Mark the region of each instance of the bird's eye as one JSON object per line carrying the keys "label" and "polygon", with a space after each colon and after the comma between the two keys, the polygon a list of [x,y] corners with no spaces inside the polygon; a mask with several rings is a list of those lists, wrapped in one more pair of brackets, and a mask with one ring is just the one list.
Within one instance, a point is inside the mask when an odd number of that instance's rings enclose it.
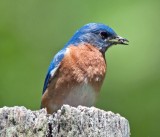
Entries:
{"label": "bird's eye", "polygon": [[100,32],[100,37],[101,35],[102,39],[106,39],[108,37],[108,33],[106,32]]}

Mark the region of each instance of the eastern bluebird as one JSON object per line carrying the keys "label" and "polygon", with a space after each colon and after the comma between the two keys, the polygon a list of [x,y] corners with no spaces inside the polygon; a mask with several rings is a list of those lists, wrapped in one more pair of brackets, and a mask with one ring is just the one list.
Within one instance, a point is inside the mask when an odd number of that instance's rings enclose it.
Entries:
{"label": "eastern bluebird", "polygon": [[94,105],[97,96],[101,88],[106,72],[107,64],[106,66],[105,54],[106,50],[113,45],[119,44],[128,45],[128,40],[117,35],[114,30],[107,26],[103,24],[97,23],[90,23],[85,25],[77,31],[69,41],[64,47],[64,48],[57,53],[54,57],[49,67],[44,84],[43,93],[41,104],[41,108],[46,108],[48,113],[52,113],[56,111],[64,104],[68,104],[75,107],[79,105],[90,106]]}

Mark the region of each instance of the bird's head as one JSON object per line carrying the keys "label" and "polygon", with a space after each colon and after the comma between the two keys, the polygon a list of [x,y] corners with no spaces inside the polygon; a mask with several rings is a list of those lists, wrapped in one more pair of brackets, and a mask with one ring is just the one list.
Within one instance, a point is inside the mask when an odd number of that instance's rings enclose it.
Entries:
{"label": "bird's head", "polygon": [[101,52],[105,52],[110,46],[119,44],[128,45],[127,41],[128,42],[129,42],[128,40],[117,35],[113,29],[108,26],[104,25],[105,24],[95,23],[90,23],[85,25],[77,31],[66,45],[68,45],[72,44],[76,46],[77,45],[81,43],[87,43],[92,45],[98,48]]}

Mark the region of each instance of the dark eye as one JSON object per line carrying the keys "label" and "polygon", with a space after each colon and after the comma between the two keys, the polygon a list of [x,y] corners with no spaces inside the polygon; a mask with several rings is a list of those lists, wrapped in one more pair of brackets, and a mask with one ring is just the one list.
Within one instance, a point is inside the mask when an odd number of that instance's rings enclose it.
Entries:
{"label": "dark eye", "polygon": [[106,32],[100,32],[100,37],[101,35],[102,39],[104,39],[108,38],[108,33]]}

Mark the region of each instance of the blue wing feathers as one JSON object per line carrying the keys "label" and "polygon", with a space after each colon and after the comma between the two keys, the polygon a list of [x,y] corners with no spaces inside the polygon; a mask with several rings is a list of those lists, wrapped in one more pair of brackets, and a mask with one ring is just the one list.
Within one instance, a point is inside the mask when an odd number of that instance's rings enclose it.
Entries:
{"label": "blue wing feathers", "polygon": [[43,90],[43,95],[49,83],[49,81],[51,77],[51,72],[52,70],[57,68],[58,69],[60,63],[64,57],[66,52],[66,48],[64,48],[61,50],[56,54],[51,62],[49,67],[48,70],[45,80]]}

